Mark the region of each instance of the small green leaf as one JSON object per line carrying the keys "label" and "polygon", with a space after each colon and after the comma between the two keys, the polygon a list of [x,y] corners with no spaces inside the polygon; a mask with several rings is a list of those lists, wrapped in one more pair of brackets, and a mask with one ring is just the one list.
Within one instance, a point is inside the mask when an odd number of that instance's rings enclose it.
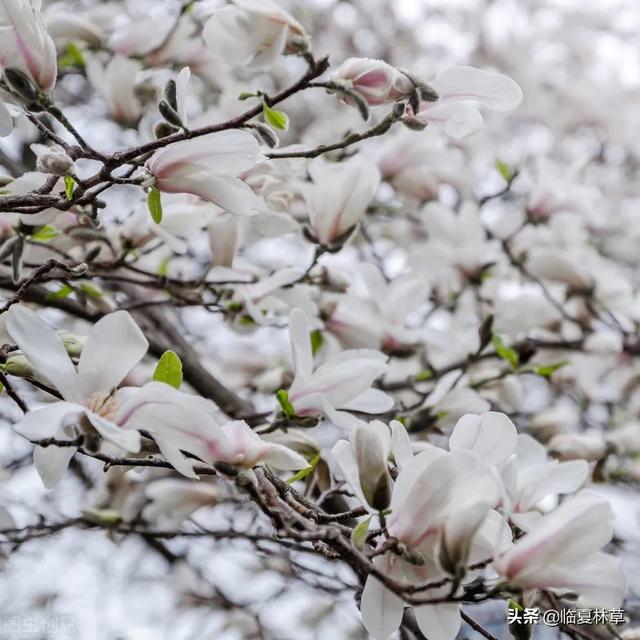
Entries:
{"label": "small green leaf", "polygon": [[510,182],[513,179],[514,173],[508,166],[508,165],[499,159],[495,163],[496,168],[501,176],[506,182]]}
{"label": "small green leaf", "polygon": [[122,516],[114,509],[102,509],[90,507],[82,508],[81,512],[84,518],[90,522],[102,526],[110,526],[118,524],[122,520]]}
{"label": "small green leaf", "polygon": [[84,293],[91,298],[98,299],[102,298],[104,294],[103,291],[96,286],[90,283],[86,282],[79,285],[79,289]]}
{"label": "small green leaf", "polygon": [[68,175],[64,177],[65,194],[68,201],[72,199],[75,186],[75,181],[73,177]]}
{"label": "small green leaf", "polygon": [[147,202],[150,213],[153,220],[156,224],[160,224],[162,220],[163,216],[163,212],[162,208],[161,197],[159,190],[154,187],[152,187],[149,192],[147,198]]}
{"label": "small green leaf", "polygon": [[48,294],[45,299],[46,302],[53,301],[63,299],[67,297],[73,293],[74,289],[68,284],[64,284],[56,291]]}
{"label": "small green leaf", "polygon": [[170,256],[166,256],[160,263],[157,270],[157,274],[162,277],[164,277],[168,275],[168,269],[171,258]]}
{"label": "small green leaf", "polygon": [[362,549],[366,541],[372,516],[370,516],[362,521],[358,523],[351,533],[351,541],[354,547],[358,549]]}
{"label": "small green leaf", "polygon": [[434,374],[433,371],[429,370],[430,369],[425,369],[416,374],[415,379],[414,377],[415,382],[419,382],[426,381],[432,378]]}
{"label": "small green leaf", "polygon": [[510,609],[514,609],[520,611],[524,611],[524,608],[519,603],[512,599],[508,599],[508,608]]}
{"label": "small green leaf", "polygon": [[276,393],[276,397],[280,405],[285,416],[290,417],[295,417],[295,410],[288,397],[288,393],[285,389],[281,389]]}
{"label": "small green leaf", "polygon": [[318,328],[310,333],[310,338],[312,351],[312,355],[315,356],[319,349],[322,347],[324,340],[322,333]]}
{"label": "small green leaf", "polygon": [[292,484],[306,477],[313,472],[318,463],[320,459],[320,454],[318,453],[309,460],[309,466],[306,467],[297,472],[296,474],[287,480],[287,483]]}
{"label": "small green leaf", "polygon": [[548,378],[552,376],[554,372],[570,363],[565,360],[557,363],[545,365],[534,365],[532,368],[532,372],[543,377]]}
{"label": "small green leaf", "polygon": [[84,55],[77,45],[70,41],[66,46],[65,52],[59,57],[58,66],[61,70],[70,67],[82,68],[85,64]]}
{"label": "small green leaf", "polygon": [[52,239],[58,235],[58,230],[51,225],[43,225],[36,233],[31,234],[30,239],[37,242],[46,242]]}
{"label": "small green leaf", "polygon": [[256,93],[250,92],[243,92],[238,96],[238,100],[243,101],[248,99],[252,97],[256,97],[257,95]]}
{"label": "small green leaf", "polygon": [[270,108],[266,103],[263,103],[263,115],[266,123],[277,129],[282,130],[288,130],[289,120],[287,114],[281,111]]}
{"label": "small green leaf", "polygon": [[506,346],[501,338],[497,334],[493,334],[492,343],[498,356],[509,363],[513,369],[517,369],[519,362],[519,357],[517,352],[513,349]]}
{"label": "small green leaf", "polygon": [[153,381],[163,382],[177,389],[181,386],[183,378],[182,364],[180,359],[174,351],[169,350],[164,352],[160,358],[153,374]]}

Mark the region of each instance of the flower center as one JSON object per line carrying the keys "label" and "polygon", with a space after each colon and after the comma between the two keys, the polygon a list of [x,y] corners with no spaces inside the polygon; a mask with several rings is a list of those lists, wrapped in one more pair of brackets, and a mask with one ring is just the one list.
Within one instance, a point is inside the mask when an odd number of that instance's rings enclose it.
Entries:
{"label": "flower center", "polygon": [[85,402],[85,406],[92,412],[114,423],[118,410],[118,405],[113,394],[108,394],[97,392],[88,397]]}

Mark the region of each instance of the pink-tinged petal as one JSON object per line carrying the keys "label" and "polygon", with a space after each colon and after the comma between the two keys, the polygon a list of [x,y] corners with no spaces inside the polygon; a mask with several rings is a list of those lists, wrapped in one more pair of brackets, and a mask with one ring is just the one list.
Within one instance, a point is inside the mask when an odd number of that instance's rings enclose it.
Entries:
{"label": "pink-tinged petal", "polygon": [[74,402],[79,402],[83,400],[77,388],[77,376],[75,368],[65,349],[61,339],[55,331],[26,306],[19,304],[11,307],[6,314],[6,326],[8,332],[32,365],[35,371],[53,385],[63,396],[67,400]]}
{"label": "pink-tinged petal", "polygon": [[260,202],[258,198],[248,185],[238,178],[202,172],[189,177],[172,178],[157,180],[156,185],[159,190],[170,193],[187,193],[198,196],[215,204],[227,211],[239,216],[251,216],[256,214],[260,206]]}
{"label": "pink-tinged petal", "polygon": [[53,403],[33,410],[26,413],[20,421],[14,425],[15,431],[24,437],[30,440],[39,440],[49,438],[55,438],[66,439],[62,429],[72,416],[76,416],[80,414],[84,411],[84,407],[78,404],[67,402],[55,402]]}
{"label": "pink-tinged petal", "polygon": [[128,452],[137,453],[140,451],[141,447],[140,435],[137,431],[125,429],[102,417],[88,410],[85,415],[89,421],[101,437]]}
{"label": "pink-tinged petal", "polygon": [[451,451],[472,451],[478,455],[484,464],[489,465],[498,464],[504,461],[514,453],[516,449],[518,436],[516,427],[505,414],[497,412],[488,412],[481,415],[469,414],[462,417],[455,426],[449,441],[449,447]]}
{"label": "pink-tinged petal", "polygon": [[422,605],[413,609],[417,624],[421,631],[427,638],[441,640],[455,640],[461,625],[460,609],[460,605],[456,603],[446,603],[435,605]]}
{"label": "pink-tinged petal", "polygon": [[[388,589],[374,576],[369,575],[362,593],[360,605],[362,620],[367,632],[377,640],[385,640],[400,627],[404,609],[404,604],[401,598]],[[385,559],[377,558],[373,561],[377,568],[385,571]]]}
{"label": "pink-tinged petal", "polygon": [[419,119],[428,123],[431,123],[439,128],[446,134],[455,139],[463,139],[477,132],[482,128],[484,120],[481,113],[474,105],[455,102],[448,103],[439,101],[434,103],[427,103],[427,107],[420,111],[418,115]]}
{"label": "pink-tinged petal", "polygon": [[71,459],[78,449],[74,447],[44,447],[36,446],[33,453],[34,463],[37,471],[46,489],[51,489],[57,485],[62,479],[67,469]]}
{"label": "pink-tinged petal", "polygon": [[108,393],[119,384],[132,369],[144,356],[148,349],[148,341],[129,313],[125,311],[117,311],[101,318],[92,328],[87,338],[78,363],[78,380],[85,398],[96,392]]}
{"label": "pink-tinged petal", "polygon": [[519,105],[523,96],[522,91],[517,83],[505,75],[468,66],[456,66],[447,69],[440,73],[429,85],[439,94],[439,103],[453,101],[471,100],[480,102],[485,106],[491,109],[502,111],[513,109]]}

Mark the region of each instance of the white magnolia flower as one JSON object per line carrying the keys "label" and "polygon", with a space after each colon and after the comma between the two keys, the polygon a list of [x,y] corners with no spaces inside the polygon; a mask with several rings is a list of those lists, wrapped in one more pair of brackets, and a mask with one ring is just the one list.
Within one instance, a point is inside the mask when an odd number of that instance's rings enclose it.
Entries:
{"label": "white magnolia flower", "polygon": [[424,125],[432,124],[453,138],[464,138],[478,131],[483,126],[483,117],[475,103],[481,104],[487,108],[499,111],[508,111],[518,106],[523,96],[522,91],[516,82],[504,75],[467,66],[458,66],[445,69],[429,84],[438,94],[438,100],[431,102],[422,102],[417,114],[408,106],[406,118],[408,122],[415,121]]}
{"label": "white magnolia flower", "polygon": [[57,75],[57,61],[55,45],[52,39],[47,33],[41,12],[41,0],[0,0],[0,31],[2,35],[0,39],[0,69],[13,68],[21,71],[31,78],[36,85],[45,92],[50,92],[54,87]]}
{"label": "white magnolia flower", "polygon": [[290,315],[290,335],[295,375],[289,391],[289,400],[298,416],[318,415],[324,413],[326,404],[335,409],[347,409],[369,413],[383,413],[393,407],[393,399],[382,391],[370,388],[373,381],[387,370],[387,357],[377,351],[363,349],[342,351],[314,369],[309,327],[304,312],[299,309],[293,309]]}
{"label": "white magnolia flower", "polygon": [[233,0],[233,4],[217,9],[204,26],[203,37],[210,50],[230,64],[238,66],[246,66],[251,70],[263,69],[271,66],[282,53],[294,53],[304,47],[308,37],[302,25],[272,0]]}
{"label": "white magnolia flower", "polygon": [[[383,60],[364,58],[347,58],[331,77],[332,80],[343,84],[348,88],[354,90],[363,97],[370,106],[376,106],[397,100],[410,93],[413,89],[413,85],[408,77]],[[345,98],[348,103],[349,98]]]}
{"label": "white magnolia flower", "polygon": [[[298,470],[309,466],[305,458],[287,447],[274,442],[264,440],[249,427],[246,422],[239,420],[231,421],[221,425],[222,415],[213,403],[201,397],[181,392],[163,383],[153,382],[144,386],[123,409],[132,414],[132,425],[149,433],[166,459],[181,473],[187,477],[198,478],[193,468],[201,463],[210,464],[222,462],[241,468],[248,469],[260,464],[267,464],[275,468],[285,470]],[[184,451],[197,458],[186,457]]]}
{"label": "white magnolia flower", "polygon": [[86,61],[86,72],[89,80],[95,89],[105,100],[109,114],[118,122],[125,125],[134,125],[140,118],[142,111],[142,107],[135,93],[137,77],[143,67],[139,61],[128,58],[121,54],[115,54],[105,67],[95,56],[88,57]]}
{"label": "white magnolia flower", "polygon": [[169,478],[161,478],[148,484],[145,489],[145,496],[151,501],[143,508],[142,515],[145,520],[160,523],[168,528],[179,524],[200,508],[214,505],[222,499],[224,494],[220,487],[206,482],[195,482],[188,480]]}
{"label": "white magnolia flower", "polygon": [[341,163],[330,163],[322,159],[317,160],[309,164],[309,171],[314,185],[305,185],[303,192],[308,207],[309,223],[313,235],[321,244],[331,244],[363,218],[367,207],[377,191],[380,181],[380,173],[376,166],[357,157]]}
{"label": "white magnolia flower", "polygon": [[[137,452],[141,449],[139,432],[123,428],[131,418],[130,411],[123,410],[121,393],[116,389],[123,379],[147,352],[148,342],[127,311],[119,311],[105,316],[92,327],[76,367],[70,358],[59,335],[32,311],[23,305],[13,305],[7,313],[7,330],[37,374],[60,393],[62,400],[28,412],[15,427],[16,431],[30,440],[53,438],[69,440],[74,438],[73,427],[80,427],[80,433],[94,430],[102,437],[125,451]],[[77,447],[35,447],[34,454],[35,465],[46,487],[50,488],[59,482]]]}
{"label": "white magnolia flower", "polygon": [[235,176],[249,169],[259,162],[261,157],[258,143],[254,136],[244,131],[228,130],[174,143],[160,149],[147,161],[146,166],[155,179],[155,186],[161,191],[169,193],[189,193],[203,198],[236,215],[251,215],[257,212],[259,205],[257,196],[243,181]]}
{"label": "white magnolia flower", "polygon": [[612,538],[612,513],[608,500],[588,491],[584,491],[574,497],[565,501],[556,510],[542,518],[531,531],[517,541],[512,548],[497,557],[494,562],[495,569],[513,584],[526,589],[547,589],[562,593],[577,593],[579,597],[577,605],[581,607],[602,607],[615,608],[620,606],[626,590],[626,581],[617,559],[600,551]]}

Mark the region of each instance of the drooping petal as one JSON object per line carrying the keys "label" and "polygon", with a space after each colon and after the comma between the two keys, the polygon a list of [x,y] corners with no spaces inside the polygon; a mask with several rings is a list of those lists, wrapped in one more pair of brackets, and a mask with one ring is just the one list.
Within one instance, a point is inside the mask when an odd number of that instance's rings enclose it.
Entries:
{"label": "drooping petal", "polygon": [[84,398],[88,398],[92,393],[101,392],[107,393],[117,386],[146,353],[148,348],[148,341],[129,313],[125,311],[117,311],[103,317],[92,327],[78,362],[78,379]]}
{"label": "drooping petal", "polygon": [[62,479],[67,469],[71,459],[78,449],[75,447],[55,447],[57,446],[44,447],[36,446],[33,453],[34,463],[37,471],[46,489],[51,489],[57,485]]}
{"label": "drooping petal", "polygon": [[[385,640],[400,627],[404,609],[404,604],[401,598],[388,589],[374,576],[369,575],[362,593],[360,608],[363,623],[368,633],[377,640]],[[381,568],[382,562],[373,562],[377,565]]]}
{"label": "drooping petal", "polygon": [[87,418],[95,429],[104,439],[109,441],[128,452],[136,453],[140,451],[141,447],[140,434],[136,431],[122,428],[106,419],[92,412],[88,411],[86,413]]}
{"label": "drooping petal", "polygon": [[463,139],[477,132],[482,128],[484,120],[482,115],[476,107],[470,104],[460,103],[456,102],[446,103],[435,102],[437,103],[428,103],[428,106],[417,114],[419,119],[436,126],[449,136],[456,139]]}
{"label": "drooping petal", "polygon": [[517,83],[505,75],[468,66],[455,66],[444,70],[429,84],[440,96],[438,102],[472,100],[480,102],[488,108],[500,111],[510,110],[518,106],[523,96],[522,91]]}
{"label": "drooping petal", "polygon": [[461,625],[460,609],[460,605],[456,603],[444,603],[435,605],[421,605],[413,609],[418,626],[425,637],[432,639],[445,640],[455,640]]}
{"label": "drooping petal", "polygon": [[33,410],[26,413],[20,421],[14,425],[15,431],[24,437],[30,440],[38,440],[50,438],[65,438],[62,428],[71,416],[82,414],[84,407],[78,404],[67,402],[55,402],[53,403]]}
{"label": "drooping petal", "polygon": [[19,304],[11,307],[7,312],[6,328],[8,332],[32,365],[36,372],[46,378],[63,396],[67,401],[78,402],[82,400],[77,388],[76,380],[77,376],[74,366],[70,359],[58,334],[26,306]]}

